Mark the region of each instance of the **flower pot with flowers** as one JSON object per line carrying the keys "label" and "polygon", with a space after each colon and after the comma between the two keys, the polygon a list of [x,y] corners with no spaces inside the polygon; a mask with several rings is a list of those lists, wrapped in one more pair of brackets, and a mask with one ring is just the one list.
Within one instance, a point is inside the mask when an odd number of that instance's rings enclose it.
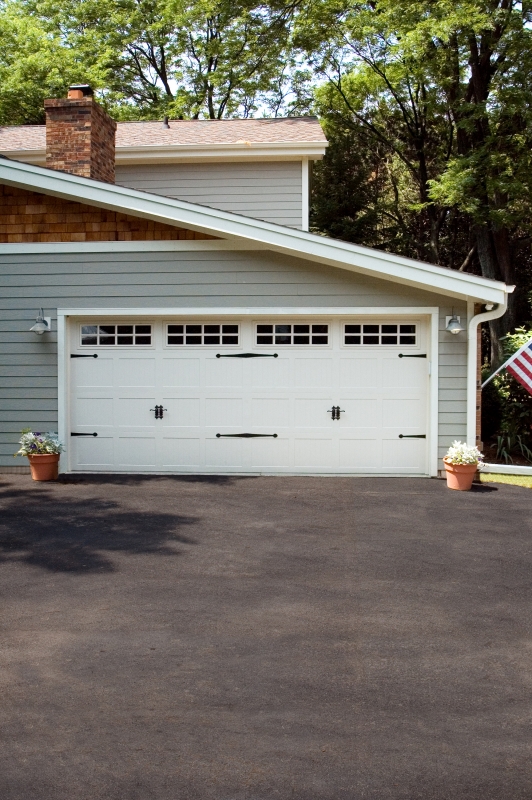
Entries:
{"label": "flower pot with flowers", "polygon": [[471,489],[473,480],[476,473],[482,466],[483,455],[476,446],[471,446],[458,441],[454,441],[443,460],[445,466],[448,488],[461,491],[467,491]]}
{"label": "flower pot with flowers", "polygon": [[57,480],[60,454],[64,449],[63,445],[59,442],[57,434],[53,432],[42,433],[38,432],[33,432],[29,429],[23,429],[20,441],[19,439],[20,448],[14,455],[20,455],[27,456],[29,461],[32,479],[36,481],[42,481]]}

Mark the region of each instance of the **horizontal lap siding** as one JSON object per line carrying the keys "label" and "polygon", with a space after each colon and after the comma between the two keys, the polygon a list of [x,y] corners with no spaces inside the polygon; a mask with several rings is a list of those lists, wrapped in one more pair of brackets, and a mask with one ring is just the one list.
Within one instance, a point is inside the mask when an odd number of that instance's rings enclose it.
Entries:
{"label": "horizontal lap siding", "polygon": [[[392,283],[269,253],[230,251],[210,252],[194,252],[30,255],[12,256],[0,255],[0,465],[12,466],[19,430],[28,426],[34,429],[57,429],[57,308],[153,307],[162,309],[176,307],[321,307],[438,306],[447,301],[440,296]],[[440,311],[440,352],[439,443],[441,456],[454,438],[465,439],[466,334],[455,337],[445,331],[445,318],[453,309],[442,305]],[[52,319],[53,332],[39,338],[29,330],[41,305]],[[455,303],[454,308],[465,319],[466,309]]]}
{"label": "horizontal lap siding", "polygon": [[118,166],[116,183],[136,189],[183,200],[296,228],[302,228],[302,165],[300,161],[292,162],[267,162],[200,164],[169,164]]}
{"label": "horizontal lap siding", "polygon": [[[439,322],[439,357],[440,361],[439,380],[439,424],[438,453],[440,460],[444,456],[450,444],[456,439],[465,441],[467,432],[466,405],[467,385],[467,340],[465,331],[457,336],[446,331],[446,316],[451,316],[454,312],[461,317],[461,324],[465,329],[467,316],[466,307],[455,304],[451,307],[440,307]],[[444,468],[441,462],[438,467]]]}

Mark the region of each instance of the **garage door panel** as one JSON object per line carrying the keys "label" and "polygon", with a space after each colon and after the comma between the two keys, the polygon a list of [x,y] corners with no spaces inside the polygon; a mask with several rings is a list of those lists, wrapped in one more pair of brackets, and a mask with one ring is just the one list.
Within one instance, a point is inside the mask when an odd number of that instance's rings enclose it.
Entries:
{"label": "garage door panel", "polygon": [[165,430],[169,428],[177,426],[182,427],[198,427],[201,423],[201,401],[200,397],[186,397],[180,398],[170,397],[162,397],[162,403],[164,410],[163,420],[159,423]]}
{"label": "garage door panel", "polygon": [[425,468],[426,450],[425,440],[419,439],[394,439],[383,439],[383,462],[386,468],[392,470],[402,472],[423,472]]}
{"label": "garage door panel", "polygon": [[384,359],[382,363],[382,385],[384,389],[408,389],[413,388],[418,389],[423,386],[426,381],[427,371],[427,363],[426,359],[416,358],[399,358],[397,356]]}
{"label": "garage door panel", "polygon": [[117,436],[115,443],[118,465],[122,468],[137,468],[156,469],[156,440],[154,436],[150,437],[137,433],[128,432],[128,436]]}
{"label": "garage door panel", "polygon": [[314,429],[324,427],[329,428],[331,421],[331,414],[327,412],[332,408],[333,402],[330,396],[324,396],[320,397],[294,397],[294,428],[310,428]]}
{"label": "garage door panel", "polygon": [[365,438],[358,436],[355,438],[343,437],[339,443],[339,461],[342,468],[366,470],[377,470],[382,468],[382,442],[377,436]]}
{"label": "garage door panel", "polygon": [[255,469],[268,468],[277,468],[281,469],[290,467],[290,442],[288,437],[279,436],[275,439],[271,438],[257,439],[250,440],[251,458],[251,468]]}
{"label": "garage door panel", "polygon": [[161,380],[163,388],[170,387],[196,387],[200,386],[200,358],[175,357],[175,358],[166,357],[162,359],[162,373]]}
{"label": "garage door panel", "polygon": [[115,467],[114,450],[114,441],[112,437],[105,437],[100,434],[96,437],[85,437],[75,438],[72,443],[72,457],[74,469],[99,470],[111,470]]}
{"label": "garage door panel", "polygon": [[163,469],[170,469],[183,467],[200,469],[201,465],[201,440],[200,436],[184,436],[182,435],[173,437],[165,435],[161,444],[161,465]]}
{"label": "garage door panel", "polygon": [[110,357],[106,357],[99,354],[97,359],[89,358],[82,358],[76,359],[71,362],[71,370],[73,385],[80,389],[87,388],[111,388],[114,384],[114,360]]}
{"label": "garage door panel", "polygon": [[243,363],[241,359],[223,358],[217,359],[214,354],[208,356],[205,361],[205,383],[206,387],[215,388],[242,388],[243,382]]}
{"label": "garage door panel", "polygon": [[379,386],[380,366],[378,358],[367,357],[344,357],[340,359],[340,388],[365,389],[375,389]]}
{"label": "garage door panel", "polygon": [[320,469],[332,468],[335,464],[336,458],[337,443],[331,438],[321,438],[310,435],[303,437],[296,436],[294,443],[294,463],[296,467],[302,468],[306,467]]}
{"label": "garage door panel", "polygon": [[229,469],[241,469],[244,465],[244,446],[247,442],[241,439],[209,438],[205,440],[206,460],[206,466],[209,467]]}
{"label": "garage door panel", "polygon": [[294,362],[294,388],[323,388],[331,386],[333,378],[333,363],[332,358],[326,358],[314,357],[310,354],[306,357],[295,357]]}
{"label": "garage door panel", "polygon": [[274,426],[287,428],[290,424],[290,399],[287,397],[252,397],[250,401],[250,423],[252,427]]}
{"label": "garage door panel", "polygon": [[73,429],[81,432],[87,430],[87,428],[96,426],[100,429],[105,426],[112,427],[114,423],[114,416],[113,412],[114,400],[112,396],[103,398],[99,398],[78,396],[77,401],[74,406],[72,414],[72,419]]}
{"label": "garage door panel", "polygon": [[353,428],[360,429],[380,427],[382,416],[382,404],[379,397],[374,396],[367,398],[341,398],[339,404],[344,413],[341,413],[340,425],[344,428]]}
{"label": "garage door panel", "polygon": [[[382,402],[382,422],[383,428],[398,428],[396,429],[408,428],[416,429],[425,426],[425,410],[424,405],[419,398],[411,397],[407,399],[391,399],[385,398]],[[426,433],[423,429],[420,433]]]}
{"label": "garage door panel", "polygon": [[117,383],[119,387],[131,387],[154,388],[156,383],[156,362],[155,357],[143,358],[135,358],[119,357],[116,365],[117,379]]}
{"label": "garage door panel", "polygon": [[246,374],[244,383],[251,389],[264,389],[275,390],[289,387],[291,384],[291,361],[280,353],[277,358],[264,357],[246,360]]}
{"label": "garage door panel", "polygon": [[[224,428],[231,427],[242,427],[243,423],[243,398],[209,397],[205,401],[205,426],[210,427]],[[234,431],[238,433],[243,431]]]}
{"label": "garage door panel", "polygon": [[155,397],[130,398],[125,398],[121,397],[117,399],[116,414],[117,418],[116,423],[119,428],[129,427],[136,428],[147,428],[154,429],[156,421],[152,410],[155,406],[156,402]]}

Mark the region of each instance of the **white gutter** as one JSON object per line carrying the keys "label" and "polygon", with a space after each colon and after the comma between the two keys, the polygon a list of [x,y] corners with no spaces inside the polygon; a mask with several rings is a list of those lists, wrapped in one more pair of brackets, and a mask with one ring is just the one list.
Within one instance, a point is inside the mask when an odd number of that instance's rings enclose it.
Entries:
{"label": "white gutter", "polygon": [[488,321],[502,317],[506,312],[508,304],[508,294],[514,292],[515,286],[506,286],[506,291],[503,302],[499,304],[492,310],[478,314],[470,319],[468,326],[467,383],[467,443],[470,445],[476,445],[476,420],[477,404],[476,400],[477,384],[477,330],[480,323]]}
{"label": "white gutter", "polygon": [[[116,165],[159,163],[167,163],[243,161],[298,161],[304,158],[319,160],[323,158],[328,142],[293,142],[259,143],[242,141],[238,143],[149,145],[115,145]],[[13,160],[44,167],[46,162],[46,152],[44,147],[33,149],[0,149],[0,153]]]}

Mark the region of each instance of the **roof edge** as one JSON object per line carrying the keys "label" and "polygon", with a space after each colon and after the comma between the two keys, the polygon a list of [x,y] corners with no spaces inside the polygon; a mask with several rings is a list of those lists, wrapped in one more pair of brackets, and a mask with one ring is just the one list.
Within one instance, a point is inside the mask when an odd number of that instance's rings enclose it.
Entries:
{"label": "roof edge", "polygon": [[271,250],[340,268],[363,273],[430,291],[479,301],[500,303],[512,289],[501,282],[448,269],[427,263],[285,227],[203,206],[106,183],[2,158],[0,162],[0,182],[21,188],[29,188],[68,199],[139,216],[174,225],[184,225],[194,230],[244,241],[259,242]]}

